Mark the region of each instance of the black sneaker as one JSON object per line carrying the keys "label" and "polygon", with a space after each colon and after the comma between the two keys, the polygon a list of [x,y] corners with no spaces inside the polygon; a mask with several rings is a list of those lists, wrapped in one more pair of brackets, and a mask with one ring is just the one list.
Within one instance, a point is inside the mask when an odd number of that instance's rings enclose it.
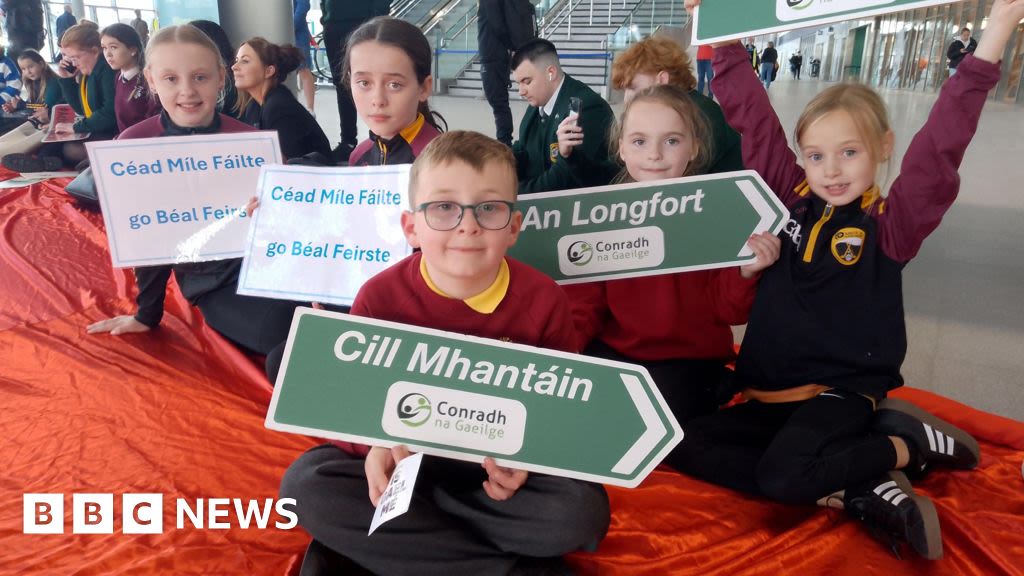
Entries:
{"label": "black sneaker", "polygon": [[894,554],[899,557],[897,541],[905,541],[920,555],[927,559],[940,559],[943,553],[939,520],[933,503],[926,497],[915,493],[906,475],[898,471],[893,471],[873,482],[847,489],[844,496],[844,507],[848,514],[865,523],[876,537],[886,538]]}
{"label": "black sneaker", "polygon": [[50,156],[37,157],[30,154],[16,153],[5,155],[0,161],[1,166],[20,173],[41,172],[58,171],[62,169],[63,163],[61,159],[56,157]]}
{"label": "black sneaker", "polygon": [[887,398],[878,403],[873,424],[873,431],[901,437],[908,441],[921,457],[922,464],[931,465],[940,465],[957,469],[974,469],[979,462],[980,450],[977,442],[971,435],[911,403],[899,399]]}
{"label": "black sneaker", "polygon": [[332,151],[332,155],[337,165],[338,164],[347,164],[350,156],[356,145],[351,143],[340,142]]}

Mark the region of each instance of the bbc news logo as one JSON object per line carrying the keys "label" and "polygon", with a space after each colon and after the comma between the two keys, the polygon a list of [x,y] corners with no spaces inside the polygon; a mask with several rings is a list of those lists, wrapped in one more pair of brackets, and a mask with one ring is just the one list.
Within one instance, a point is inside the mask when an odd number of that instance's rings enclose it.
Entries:
{"label": "bbc news logo", "polygon": [[[296,502],[293,498],[278,499],[246,500],[235,498],[201,498],[191,501],[179,497],[175,502],[175,526],[179,531],[186,528],[220,530],[235,528],[264,530],[271,526],[282,531],[297,527]],[[164,499],[161,493],[125,493],[121,497],[120,531],[124,534],[160,534],[164,532]],[[72,497],[72,534],[113,534],[115,529],[114,493],[74,493]],[[23,495],[23,534],[65,534],[65,495],[60,493],[31,493]]]}

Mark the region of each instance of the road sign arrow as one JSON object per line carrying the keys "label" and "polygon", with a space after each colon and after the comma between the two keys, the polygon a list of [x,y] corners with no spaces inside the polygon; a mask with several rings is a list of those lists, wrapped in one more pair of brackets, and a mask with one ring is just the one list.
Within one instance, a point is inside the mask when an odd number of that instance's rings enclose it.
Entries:
{"label": "road sign arrow", "polygon": [[408,445],[412,451],[471,461],[493,456],[504,466],[628,487],[637,486],[682,438],[682,431],[646,370],[642,366],[299,307],[294,320],[265,425],[272,429],[378,446]]}
{"label": "road sign arrow", "polygon": [[520,199],[518,208],[523,214],[522,232],[510,255],[537,268],[563,284],[634,277],[735,266],[751,262],[756,257],[746,244],[749,235],[766,231],[777,234],[788,218],[788,211],[755,171],[736,172],[530,195]]}

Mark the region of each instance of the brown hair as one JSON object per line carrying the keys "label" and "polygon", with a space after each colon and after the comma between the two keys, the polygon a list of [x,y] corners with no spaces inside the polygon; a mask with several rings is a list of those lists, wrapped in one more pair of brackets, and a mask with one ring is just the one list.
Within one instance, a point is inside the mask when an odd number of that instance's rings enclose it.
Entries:
{"label": "brown hair", "polygon": [[410,174],[409,191],[409,203],[411,208],[415,209],[415,193],[419,177],[422,172],[432,167],[450,164],[455,161],[462,161],[481,173],[492,163],[496,163],[507,170],[510,185],[513,192],[512,201],[516,199],[518,184],[516,161],[510,148],[499,141],[477,132],[457,130],[445,133],[435,138],[420,154],[413,163]]}
{"label": "brown hair", "polygon": [[41,74],[39,79],[33,81],[23,77],[23,84],[27,89],[29,98],[28,103],[39,103],[45,101],[45,94],[48,83],[52,81],[57,83],[57,77],[47,62],[38,51],[31,49],[26,49],[18,56],[19,66],[21,60],[28,60],[37,64],[41,65]]}
{"label": "brown hair", "polygon": [[[886,106],[877,93],[864,85],[851,83],[832,86],[821,92],[810,101],[799,118],[794,133],[794,142],[799,150],[801,140],[807,129],[817,121],[831,112],[842,110],[850,114],[856,126],[872,160],[877,163],[891,162],[891,157],[885,157],[885,140],[890,127]],[[886,174],[890,171],[887,163]]]}
{"label": "brown hair", "polygon": [[692,72],[690,56],[673,40],[652,36],[635,44],[615,58],[612,68],[612,86],[620,90],[627,89],[638,74],[648,74],[655,75],[663,71],[668,72],[670,84],[677,86],[688,92],[695,88],[696,80]]}
{"label": "brown hair", "polygon": [[[655,85],[637,93],[631,101],[625,106],[619,119],[613,126],[609,133],[609,155],[622,163],[619,153],[619,142],[622,138],[624,127],[634,106],[640,102],[652,102],[661,104],[673,110],[683,121],[690,133],[692,142],[697,148],[697,152],[693,160],[688,163],[685,173],[677,176],[691,176],[705,173],[713,156],[713,137],[706,116],[693,102],[686,91],[678,85]],[[617,182],[633,182],[624,165],[615,180]]]}
{"label": "brown hair", "polygon": [[93,48],[100,49],[101,43],[100,34],[98,28],[93,22],[84,21],[71,27],[66,30],[60,39],[60,47],[76,47],[82,49]]}
{"label": "brown hair", "polygon": [[[262,37],[254,37],[242,43],[242,45],[248,45],[255,53],[264,67],[275,66],[275,75],[270,79],[271,83],[268,90],[283,82],[289,74],[297,69],[304,58],[301,52],[296,46],[289,44],[278,45],[270,42]],[[238,96],[238,109],[243,111],[254,98],[244,90],[240,90]]]}
{"label": "brown hair", "polygon": [[[395,47],[404,52],[411,62],[416,76],[417,84],[422,85],[426,78],[431,76],[433,53],[428,41],[418,27],[405,21],[388,16],[378,16],[364,23],[351,33],[345,46],[345,56],[341,66],[342,84],[351,91],[351,64],[350,60],[353,47],[362,43],[372,41]],[[430,109],[427,100],[419,103],[418,110],[427,122],[442,131],[441,123],[447,124],[440,115]]]}

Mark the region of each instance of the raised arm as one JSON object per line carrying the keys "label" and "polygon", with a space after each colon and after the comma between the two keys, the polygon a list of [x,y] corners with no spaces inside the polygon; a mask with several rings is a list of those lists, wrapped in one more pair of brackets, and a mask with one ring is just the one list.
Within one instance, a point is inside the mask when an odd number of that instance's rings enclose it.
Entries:
{"label": "raised arm", "polygon": [[788,206],[799,198],[793,190],[804,180],[804,171],[797,163],[796,155],[790,150],[785,133],[764,89],[751,69],[746,49],[740,43],[735,42],[716,48],[713,61],[714,76],[712,87],[726,120],[742,137],[743,161],[745,168],[756,170],[781,200]]}

